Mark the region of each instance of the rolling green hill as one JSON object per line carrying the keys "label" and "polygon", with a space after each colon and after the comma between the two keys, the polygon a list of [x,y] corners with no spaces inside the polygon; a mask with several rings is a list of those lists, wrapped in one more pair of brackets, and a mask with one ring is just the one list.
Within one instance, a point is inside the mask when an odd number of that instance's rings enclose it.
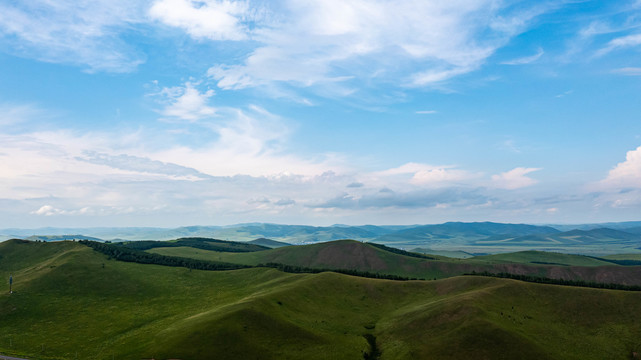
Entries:
{"label": "rolling green hill", "polygon": [[195,238],[191,237],[167,241],[137,241],[121,242],[115,245],[137,250],[145,250],[164,247],[189,247],[213,251],[232,252],[249,252],[266,250],[270,248],[268,247],[252,243],[239,242],[231,241],[227,241],[208,238]]}
{"label": "rolling green hill", "polygon": [[36,235],[25,238],[27,240],[37,241],[35,240],[43,241],[52,241],[75,240],[83,240],[102,241],[101,239],[94,237],[86,236],[78,234],[76,235]]}
{"label": "rolling green hill", "polygon": [[641,261],[641,253],[637,253],[635,254],[618,254],[606,256],[604,256],[605,259],[618,260],[634,260]]}
{"label": "rolling green hill", "polygon": [[200,271],[181,268],[118,262],[76,242],[40,243],[11,240],[0,245],[0,276],[4,278],[13,272],[15,293],[10,295],[4,287],[0,298],[0,352],[38,359],[110,359],[115,358],[196,359],[213,358],[240,359],[364,359],[375,343],[381,359],[412,359],[421,358],[452,359],[471,358],[494,359],[629,359],[633,352],[641,352],[641,324],[635,315],[641,313],[641,293],[535,284],[505,279],[461,277],[435,281],[395,281],[360,278],[333,273],[309,274],[287,274],[272,269],[258,268],[229,271]]}
{"label": "rolling green hill", "polygon": [[517,263],[525,263],[544,264],[568,266],[606,266],[611,265],[611,263],[591,257],[579,255],[574,255],[550,252],[532,251],[520,251],[522,252],[508,253],[474,257],[474,260],[479,260],[491,262],[502,263],[510,262]]}
{"label": "rolling green hill", "polygon": [[464,259],[474,257],[475,255],[462,251],[437,250],[429,248],[422,248],[418,247],[420,248],[415,248],[410,251],[424,254],[441,256],[453,258],[457,258]]}
{"label": "rolling green hill", "polygon": [[457,259],[435,256],[430,259],[407,256],[382,249],[371,244],[350,240],[341,240],[330,242],[300,246],[294,246],[249,253],[233,253],[206,251],[185,247],[151,249],[149,252],[166,255],[250,265],[277,263],[309,268],[334,269],[347,269],[375,273],[395,275],[412,278],[438,279],[461,275],[473,272],[509,273],[569,280],[578,280],[601,283],[615,283],[627,285],[641,285],[641,266],[621,266],[593,258],[550,253],[540,253],[538,257],[530,255],[513,255],[511,259],[501,260],[501,255],[496,258],[487,258],[479,257],[468,259]]}
{"label": "rolling green hill", "polygon": [[253,244],[262,246],[270,248],[277,248],[287,246],[291,246],[292,244],[287,243],[273,240],[264,238],[261,238],[246,242],[249,244]]}

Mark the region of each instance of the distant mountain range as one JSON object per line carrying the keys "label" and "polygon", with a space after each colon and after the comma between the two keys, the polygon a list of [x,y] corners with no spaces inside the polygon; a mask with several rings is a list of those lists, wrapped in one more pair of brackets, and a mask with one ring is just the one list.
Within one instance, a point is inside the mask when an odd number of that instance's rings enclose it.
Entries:
{"label": "distant mountain range", "polygon": [[[170,229],[145,227],[125,228],[57,228],[23,229],[0,229],[0,241],[12,238],[25,238],[52,241],[70,239],[98,239],[114,241],[129,240],[165,240],[189,237],[202,237],[234,241],[249,241],[260,239],[270,240],[297,245],[344,239],[350,239],[367,242],[376,242],[407,249],[419,248],[429,248],[435,251],[464,251],[470,253],[493,253],[531,249],[590,254],[599,254],[623,252],[640,252],[641,244],[641,221],[615,223],[567,225],[546,225],[514,224],[487,222],[450,222],[432,225],[395,225],[387,226],[365,225],[360,226],[336,225],[323,227],[299,225],[288,225],[265,223],[250,223],[225,226],[189,226]],[[275,247],[281,245],[273,243],[269,246],[266,242],[264,246]]]}

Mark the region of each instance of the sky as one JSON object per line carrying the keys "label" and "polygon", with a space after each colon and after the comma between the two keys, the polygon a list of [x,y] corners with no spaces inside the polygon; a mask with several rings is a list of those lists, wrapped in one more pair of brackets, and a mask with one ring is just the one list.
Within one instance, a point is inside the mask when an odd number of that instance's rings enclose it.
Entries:
{"label": "sky", "polygon": [[450,221],[488,221],[551,224],[641,220],[641,1],[361,0],[201,0],[0,0],[0,228],[222,225],[250,222],[320,225],[341,224],[426,224]]}

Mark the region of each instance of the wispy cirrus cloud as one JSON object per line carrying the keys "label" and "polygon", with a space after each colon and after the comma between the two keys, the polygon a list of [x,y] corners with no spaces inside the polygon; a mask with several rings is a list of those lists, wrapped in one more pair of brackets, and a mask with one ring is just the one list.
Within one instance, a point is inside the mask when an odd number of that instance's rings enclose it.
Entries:
{"label": "wispy cirrus cloud", "polygon": [[48,113],[35,105],[31,104],[22,104],[0,103],[0,129],[4,127],[5,128],[11,125],[26,123],[38,118],[48,117]]}
{"label": "wispy cirrus cloud", "polygon": [[641,45],[641,34],[632,34],[616,38],[608,42],[605,47],[602,48],[595,53],[596,56],[602,56],[607,54],[613,51],[623,49],[634,47]]}
{"label": "wispy cirrus cloud", "polygon": [[621,68],[615,69],[611,71],[612,73],[627,76],[641,76],[641,67],[625,67]]}
{"label": "wispy cirrus cloud", "polygon": [[[241,63],[217,63],[209,69],[208,74],[221,89],[239,89],[275,83],[289,84],[300,87],[319,86],[332,86],[346,91],[336,83],[348,83],[355,79],[394,81],[400,86],[429,86],[478,69],[495,50],[507,43],[510,38],[525,30],[532,19],[558,6],[552,2],[540,3],[534,6],[509,7],[490,0],[449,2],[412,1],[408,2],[370,1],[354,1],[350,2],[319,0],[304,2],[284,1],[271,3],[272,11],[264,10],[271,16],[255,19],[252,27],[242,25],[251,14],[246,5],[252,2],[208,1],[202,3],[183,0],[159,0],[152,6],[151,15],[167,25],[180,28],[195,38],[205,38],[229,40],[252,40],[256,44]],[[222,28],[208,29],[202,21],[209,13],[225,19],[214,25]]]}
{"label": "wispy cirrus cloud", "polygon": [[454,206],[461,207],[484,204],[491,198],[476,189],[453,188],[434,190],[424,190],[426,189],[398,192],[389,190],[370,193],[360,196],[355,196],[347,194],[343,194],[319,203],[312,203],[308,204],[309,207],[320,208],[355,209],[382,208],[403,208],[407,209],[428,208],[438,208]]}
{"label": "wispy cirrus cloud", "polygon": [[508,65],[523,65],[532,63],[536,61],[541,58],[544,54],[544,50],[542,48],[538,48],[537,52],[533,55],[518,58],[506,61],[501,62],[501,64]]}
{"label": "wispy cirrus cloud", "polygon": [[121,33],[146,21],[145,16],[146,1],[134,2],[123,0],[70,1],[66,0],[60,1],[35,0],[23,2],[4,2],[0,4],[0,40],[5,46],[5,50],[15,55],[38,59],[42,61],[77,65],[85,67],[90,71],[130,72],[145,61],[145,56],[120,38]]}

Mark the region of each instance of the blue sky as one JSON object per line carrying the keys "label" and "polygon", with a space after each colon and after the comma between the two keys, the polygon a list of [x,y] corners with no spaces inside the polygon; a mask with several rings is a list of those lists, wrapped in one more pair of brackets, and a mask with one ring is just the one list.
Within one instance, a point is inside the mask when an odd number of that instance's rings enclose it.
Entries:
{"label": "blue sky", "polygon": [[561,223],[638,220],[641,213],[641,1],[500,1],[496,0],[418,1],[310,1],[70,0],[0,1],[0,227],[83,226],[146,226],[219,225],[253,221],[321,225],[335,224],[402,224],[474,221]]}

